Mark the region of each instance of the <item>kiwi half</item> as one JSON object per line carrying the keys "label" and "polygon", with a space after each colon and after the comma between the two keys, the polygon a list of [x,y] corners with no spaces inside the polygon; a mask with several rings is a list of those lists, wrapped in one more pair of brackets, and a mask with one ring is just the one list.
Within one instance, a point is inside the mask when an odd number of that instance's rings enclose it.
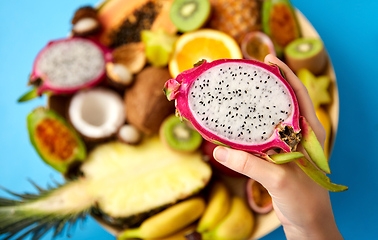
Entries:
{"label": "kiwi half", "polygon": [[320,39],[312,38],[300,38],[293,41],[287,45],[284,51],[286,62],[291,69],[295,72],[299,71],[301,68],[305,68],[309,70],[316,75],[322,73],[325,67],[327,59],[323,44]]}
{"label": "kiwi half", "polygon": [[184,32],[192,31],[198,29],[204,25],[208,19],[210,15],[211,8],[209,0],[175,0],[172,4],[170,10],[170,18],[173,24],[176,26],[179,31]]}
{"label": "kiwi half", "polygon": [[192,152],[198,149],[202,142],[202,138],[200,134],[196,131],[188,126],[185,122],[182,122],[179,118],[174,115],[170,115],[165,119],[160,128],[160,139],[165,143],[173,150],[183,152]]}

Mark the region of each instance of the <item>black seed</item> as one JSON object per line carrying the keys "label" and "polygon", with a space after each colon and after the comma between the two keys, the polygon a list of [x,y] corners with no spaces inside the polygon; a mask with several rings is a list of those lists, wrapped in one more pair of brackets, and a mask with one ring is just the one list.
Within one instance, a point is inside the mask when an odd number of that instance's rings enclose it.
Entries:
{"label": "black seed", "polygon": [[259,89],[258,85],[257,87],[256,85],[256,89]]}
{"label": "black seed", "polygon": [[266,109],[269,109],[269,107],[266,107]]}
{"label": "black seed", "polygon": [[266,134],[266,132],[263,132],[263,134]]}

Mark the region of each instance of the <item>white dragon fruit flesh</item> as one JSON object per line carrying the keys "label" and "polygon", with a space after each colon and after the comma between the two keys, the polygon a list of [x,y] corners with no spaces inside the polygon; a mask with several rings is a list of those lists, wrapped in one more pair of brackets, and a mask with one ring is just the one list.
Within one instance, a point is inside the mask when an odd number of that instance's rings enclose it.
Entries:
{"label": "white dragon fruit flesh", "polygon": [[36,92],[39,96],[45,92],[51,92],[54,94],[70,94],[84,88],[92,87],[100,83],[105,78],[105,66],[112,58],[110,50],[95,41],[86,38],[74,37],[49,42],[38,54],[33,65],[33,69],[29,82],[37,87]]}
{"label": "white dragon fruit flesh", "polygon": [[[279,67],[275,65],[269,65],[253,60],[229,59],[222,59],[211,62],[204,61],[197,66],[181,73],[174,79],[170,79],[165,83],[164,90],[168,100],[176,100],[176,110],[179,116],[190,121],[197,130],[205,139],[214,143],[253,153],[273,162],[280,163],[295,161],[299,164],[306,165],[307,172],[317,182],[327,183],[328,190],[340,191],[333,186],[342,186],[330,183],[328,178],[321,172],[311,165],[307,164],[303,154],[295,152],[299,141],[303,145],[314,163],[323,172],[330,173],[328,162],[323,150],[314,133],[304,118],[300,116],[299,108],[295,94],[291,87],[281,74]],[[279,150],[284,153],[272,155],[266,154],[270,150]]]}

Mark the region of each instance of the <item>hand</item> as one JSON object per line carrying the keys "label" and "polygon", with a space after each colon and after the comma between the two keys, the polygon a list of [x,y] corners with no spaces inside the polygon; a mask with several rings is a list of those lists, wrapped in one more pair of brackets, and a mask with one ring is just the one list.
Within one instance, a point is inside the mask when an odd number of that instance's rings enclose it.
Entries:
{"label": "hand", "polygon": [[[308,177],[295,163],[291,162],[286,164],[278,165],[265,161],[258,157],[245,152],[228,148],[218,146],[214,151],[214,156],[220,163],[261,183],[268,191],[272,197],[273,206],[278,218],[282,223],[287,239],[343,239],[335,223],[328,191],[320,186]],[[317,118],[315,112],[313,105],[306,88],[291,70],[282,62],[272,55],[268,55],[265,59],[266,63],[273,63],[278,65],[283,71],[287,80],[290,84],[296,94],[301,114],[305,117],[314,131],[320,143],[324,146],[326,134],[323,127]],[[297,150],[303,151],[300,145]]]}

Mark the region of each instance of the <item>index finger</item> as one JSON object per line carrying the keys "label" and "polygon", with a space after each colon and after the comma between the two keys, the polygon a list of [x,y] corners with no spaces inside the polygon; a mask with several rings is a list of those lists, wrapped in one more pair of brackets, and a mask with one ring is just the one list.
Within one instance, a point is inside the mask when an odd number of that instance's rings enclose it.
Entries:
{"label": "index finger", "polygon": [[322,139],[324,138],[322,129],[324,129],[317,117],[315,111],[314,106],[306,88],[304,85],[287,65],[280,60],[276,57],[270,54],[265,57],[265,63],[270,64],[268,63],[273,63],[278,65],[281,69],[285,75],[286,80],[287,80],[295,92],[300,110],[300,114],[305,117],[308,122],[315,132],[318,137]]}

